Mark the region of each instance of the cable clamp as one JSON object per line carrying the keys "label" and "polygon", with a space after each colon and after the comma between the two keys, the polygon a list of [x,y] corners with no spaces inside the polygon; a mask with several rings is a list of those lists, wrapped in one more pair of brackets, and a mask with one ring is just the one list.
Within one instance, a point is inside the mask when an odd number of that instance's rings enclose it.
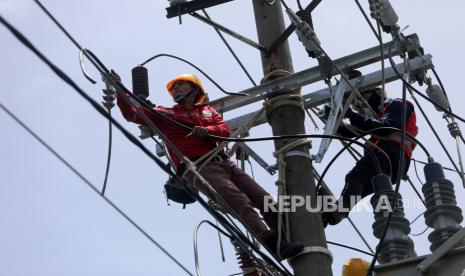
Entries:
{"label": "cable clamp", "polygon": [[[289,152],[295,152],[290,149],[293,149],[297,147],[307,145],[311,147],[311,141],[306,139],[300,139],[295,141],[294,141],[284,146],[280,149],[274,152],[273,154],[274,156],[279,158],[281,154],[284,158]],[[303,153],[305,152],[299,151],[294,151],[296,152]],[[309,155],[308,155],[309,157],[311,156]]]}
{"label": "cable clamp", "polygon": [[329,257],[332,264],[333,260],[333,256],[332,253],[328,248],[320,246],[306,246],[300,253],[288,259],[288,262],[290,262],[299,256],[312,253],[320,253],[325,255]]}
{"label": "cable clamp", "polygon": [[297,151],[288,151],[284,156],[284,158],[293,156],[297,156],[304,157],[308,159],[312,160],[312,159],[311,155],[307,152]]}

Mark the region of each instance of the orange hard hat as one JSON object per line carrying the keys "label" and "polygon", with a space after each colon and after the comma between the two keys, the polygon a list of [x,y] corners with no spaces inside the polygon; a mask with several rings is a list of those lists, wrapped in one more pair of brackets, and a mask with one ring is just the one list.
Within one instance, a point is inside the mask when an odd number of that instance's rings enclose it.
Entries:
{"label": "orange hard hat", "polygon": [[171,80],[166,86],[167,89],[171,96],[173,96],[172,87],[176,81],[188,81],[194,84],[199,88],[201,93],[201,97],[199,98],[198,103],[202,103],[206,98],[206,93],[204,88],[200,80],[197,76],[190,74],[180,74],[182,75],[178,75]]}
{"label": "orange hard hat", "polygon": [[343,265],[342,272],[342,276],[365,276],[367,273],[368,269],[370,265],[368,262],[360,258],[353,258],[349,260]]}

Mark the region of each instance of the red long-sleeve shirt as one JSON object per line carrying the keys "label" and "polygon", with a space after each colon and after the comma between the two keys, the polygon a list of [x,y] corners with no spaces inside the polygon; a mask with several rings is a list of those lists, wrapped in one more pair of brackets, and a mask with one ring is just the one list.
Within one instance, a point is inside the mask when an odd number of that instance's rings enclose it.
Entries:
{"label": "red long-sleeve shirt", "polygon": [[[138,107],[159,129],[174,146],[185,156],[190,159],[195,159],[205,154],[217,146],[217,140],[207,137],[200,138],[191,136],[185,137],[190,131],[179,126],[173,124],[168,121],[155,112],[144,107]],[[190,127],[199,126],[207,128],[209,134],[226,137],[230,136],[230,130],[228,126],[224,121],[219,113],[209,104],[196,104],[193,109],[187,109],[180,105],[175,105],[171,108],[162,107],[160,106],[154,107],[155,110],[174,120]],[[146,125],[142,117],[136,113],[136,107],[128,104],[118,92],[117,95],[117,103],[122,113],[126,120],[139,124]],[[181,161],[179,157],[173,152],[173,149],[168,146],[168,150],[171,158],[176,166],[178,167]]]}

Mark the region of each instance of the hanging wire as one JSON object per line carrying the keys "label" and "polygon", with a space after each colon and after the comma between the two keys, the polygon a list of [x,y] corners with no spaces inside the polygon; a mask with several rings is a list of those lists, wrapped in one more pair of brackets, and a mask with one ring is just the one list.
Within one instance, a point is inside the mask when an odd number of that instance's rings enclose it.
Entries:
{"label": "hanging wire", "polygon": [[[449,171],[459,173],[461,173],[453,169],[446,167],[442,166],[443,169]],[[411,158],[413,159],[411,160],[414,160],[419,163],[425,165],[429,164],[426,162]],[[465,177],[465,174],[464,175]]]}
{"label": "hanging wire", "polygon": [[345,248],[359,252],[370,256],[375,256],[371,253],[354,247],[339,243],[330,241],[327,241],[327,243],[333,245]]}
{"label": "hanging wire", "polygon": [[416,222],[421,216],[423,216],[426,211],[425,211],[421,213],[414,218],[409,224],[410,226]]}
{"label": "hanging wire", "polygon": [[411,160],[414,161],[414,170],[417,178],[419,182],[423,185],[424,185],[424,180],[423,182],[419,176],[416,163],[418,162],[414,159]]}
{"label": "hanging wire", "polygon": [[[253,79],[250,74],[236,54],[221,32],[220,32],[218,28],[214,27],[215,30],[220,38],[233,56],[234,58],[242,69],[243,71],[254,86],[258,86],[257,85]],[[208,14],[205,9],[202,9],[202,11],[206,17],[210,20],[211,20],[210,16]]]}
{"label": "hanging wire", "polygon": [[[96,189],[94,185],[88,180],[75,168],[68,162],[55,150],[49,145],[29,127],[1,103],[0,104],[0,108],[7,114],[17,123],[24,129],[61,162],[68,168],[105,201],[122,216],[140,232],[146,237],[167,256],[172,260],[183,270],[189,275],[194,275],[171,254],[163,247],[134,221],[124,212],[110,200],[104,196],[100,194],[100,191]],[[9,24],[5,22],[0,15],[0,22],[8,27]]]}
{"label": "hanging wire", "polygon": [[[52,63],[40,52],[18,31],[0,16],[0,23],[4,24],[12,33],[19,40],[28,48],[36,54],[42,61],[48,65],[55,74],[72,87],[102,115],[106,117],[106,111],[86,93],[60,69]],[[255,245],[246,239],[245,235],[238,229],[236,225],[230,223],[217,212],[211,209],[207,203],[197,194],[193,193],[188,187],[185,187],[187,193],[193,197],[214,217],[227,229],[237,237],[237,240],[241,247],[245,250],[250,247],[254,248],[257,254],[271,264],[285,275],[290,275],[286,267],[284,267],[281,263],[277,263],[272,260],[255,247]],[[165,164],[148,150],[147,148],[115,120],[111,118],[112,123],[133,143],[143,151],[147,155],[163,170],[171,176],[179,183],[183,183],[183,180],[173,172],[172,172],[170,167]],[[258,260],[256,256],[250,252],[250,256],[256,260]],[[90,56],[96,60],[90,60],[94,62],[99,62],[97,58],[91,55]],[[123,87],[115,83],[117,87]],[[103,64],[102,63],[102,68],[106,69]],[[168,140],[164,142],[169,142]]]}
{"label": "hanging wire", "polygon": [[306,113],[314,126],[315,131],[319,131],[319,127],[315,120],[307,108],[305,108]]}
{"label": "hanging wire", "polygon": [[[76,47],[82,50],[81,46],[73,37],[60,23],[42,4],[39,0],[34,0],[41,9],[41,10],[47,14],[47,15],[59,28],[72,42]],[[110,132],[109,138],[107,159],[106,168],[103,186],[102,191],[102,196],[104,193],[106,188],[109,170],[111,157],[112,140],[111,133],[112,132],[111,127],[111,122],[109,122],[110,127],[109,134]],[[80,54],[80,64],[84,74],[89,81],[95,84],[96,82],[91,78],[89,78],[83,66],[82,55],[82,51]],[[111,116],[110,112],[108,116]]]}
{"label": "hanging wire", "polygon": [[349,222],[357,233],[359,237],[360,237],[371,253],[374,253],[373,249],[371,247],[368,242],[362,234],[358,228],[350,217],[347,217],[347,218]]}
{"label": "hanging wire", "polygon": [[430,227],[426,227],[422,232],[418,233],[413,233],[410,235],[415,236],[420,236],[424,234]]}
{"label": "hanging wire", "polygon": [[[425,200],[423,198],[420,193],[411,180],[407,175],[407,180],[414,191],[419,199],[420,199],[425,207],[427,207]],[[422,183],[421,183],[422,185],[424,184]]]}
{"label": "hanging wire", "polygon": [[252,177],[253,180],[255,180],[254,171],[253,166],[250,160],[250,159],[251,158],[247,159],[248,163],[249,163]]}
{"label": "hanging wire", "polygon": [[[103,185],[101,192],[102,197],[104,195],[105,195],[106,188],[109,175],[109,171],[111,162],[112,146],[112,124],[110,119],[108,121],[108,131],[109,131],[108,135],[109,139],[108,146],[107,155],[107,159],[105,173]],[[108,108],[108,117],[110,118],[111,116],[111,110],[112,109]]]}
{"label": "hanging wire", "polygon": [[[243,242],[246,237],[232,221],[228,222],[215,211],[211,209],[207,203],[198,195],[193,193],[190,189],[186,187],[186,191],[193,197],[197,199],[201,204],[213,217],[222,222],[223,226],[233,233],[237,236],[239,245],[242,249],[247,250],[248,246],[252,246],[259,255],[269,263],[273,265],[277,269],[286,275],[290,274],[287,269],[280,262],[276,263],[270,259],[260,251],[249,241]],[[54,65],[44,56],[20,33],[10,25],[8,24],[10,30],[21,42],[35,53],[44,62],[61,78],[71,86],[82,96],[96,109],[104,116],[105,111],[83,91],[65,74],[58,68]],[[148,151],[140,142],[115,121],[111,118],[113,124],[115,124],[125,135],[130,140],[139,147],[157,163],[157,165],[174,178],[177,182],[182,183],[183,181],[171,171],[171,169],[155,156]],[[109,71],[91,51],[80,48],[92,63],[101,73],[107,77],[109,77]],[[110,77],[109,81],[119,89],[129,94],[131,94],[122,84],[115,81]],[[157,127],[149,122],[147,117],[145,115],[145,118],[150,127],[157,131]],[[47,14],[52,18],[54,22],[58,24],[63,31],[65,31],[63,27],[55,20],[51,14],[47,11]],[[134,96],[133,98],[144,106],[148,104]],[[175,154],[180,154],[175,146],[171,146]],[[127,95],[122,94],[123,99],[129,102]],[[258,260],[254,254],[250,256],[258,261]],[[171,144],[170,141],[165,139],[166,144]],[[42,9],[47,10],[41,5]],[[267,267],[263,267],[266,271]],[[228,215],[226,217],[230,219]]]}
{"label": "hanging wire", "polygon": [[179,60],[183,62],[188,64],[196,69],[218,88],[219,90],[225,94],[229,95],[242,96],[248,96],[247,94],[241,93],[229,92],[224,89],[203,70],[191,62],[175,55],[168,54],[162,53],[163,54],[158,54],[151,57],[142,63],[141,62],[141,66],[143,66],[156,59],[162,57],[168,57]]}

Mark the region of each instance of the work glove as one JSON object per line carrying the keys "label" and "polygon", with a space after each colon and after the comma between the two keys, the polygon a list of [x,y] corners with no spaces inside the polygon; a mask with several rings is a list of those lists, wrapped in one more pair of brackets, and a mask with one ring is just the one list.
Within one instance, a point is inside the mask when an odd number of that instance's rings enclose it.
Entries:
{"label": "work glove", "polygon": [[349,107],[346,112],[344,117],[346,118],[350,118],[351,116],[354,112],[351,107]]}
{"label": "work glove", "polygon": [[187,135],[186,137],[192,136],[201,138],[207,136],[208,132],[208,129],[204,127],[198,126],[196,126],[192,128],[192,132]]}
{"label": "work glove", "polygon": [[112,79],[119,83],[121,83],[121,77],[112,69],[111,68],[110,76]]}
{"label": "work glove", "polygon": [[324,107],[318,112],[318,117],[324,121],[327,121],[331,110],[331,105],[330,103],[326,103],[322,106]]}

